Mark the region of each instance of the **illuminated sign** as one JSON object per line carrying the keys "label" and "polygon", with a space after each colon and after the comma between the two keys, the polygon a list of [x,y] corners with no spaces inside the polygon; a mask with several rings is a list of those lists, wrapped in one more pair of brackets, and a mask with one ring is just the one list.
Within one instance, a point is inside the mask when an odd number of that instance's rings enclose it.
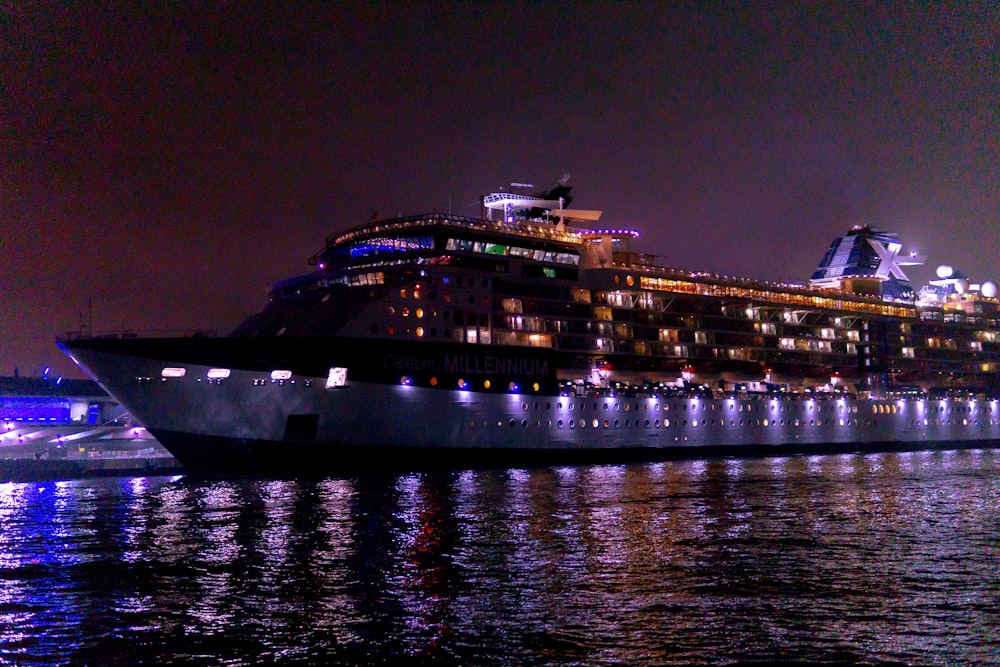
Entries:
{"label": "illuminated sign", "polygon": [[346,386],[347,382],[347,368],[338,367],[334,367],[329,369],[329,374],[326,383],[326,388],[328,389]]}

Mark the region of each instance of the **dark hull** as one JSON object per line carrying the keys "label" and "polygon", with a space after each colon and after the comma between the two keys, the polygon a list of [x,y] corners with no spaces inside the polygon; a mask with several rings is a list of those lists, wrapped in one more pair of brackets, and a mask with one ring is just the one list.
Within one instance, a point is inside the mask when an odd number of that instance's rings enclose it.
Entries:
{"label": "dark hull", "polygon": [[486,469],[571,465],[637,463],[727,457],[760,457],[996,448],[1000,446],[1000,440],[911,442],[907,441],[889,441],[866,443],[829,443],[758,445],[704,445],[657,448],[641,447],[622,447],[603,449],[524,450],[520,449],[375,446],[370,447],[340,446],[326,443],[253,440],[160,431],[155,434],[177,457],[185,462],[187,472],[199,475],[339,476],[374,473],[443,470]]}

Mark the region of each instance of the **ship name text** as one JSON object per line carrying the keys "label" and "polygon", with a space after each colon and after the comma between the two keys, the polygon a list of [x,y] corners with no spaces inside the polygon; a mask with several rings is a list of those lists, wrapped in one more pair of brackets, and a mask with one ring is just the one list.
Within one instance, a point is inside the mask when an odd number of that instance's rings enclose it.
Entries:
{"label": "ship name text", "polygon": [[524,376],[533,377],[541,377],[549,375],[549,363],[547,359],[470,354],[452,355],[446,354],[441,358],[386,354],[383,359],[384,368],[398,371],[421,372],[479,375],[502,375],[516,377]]}

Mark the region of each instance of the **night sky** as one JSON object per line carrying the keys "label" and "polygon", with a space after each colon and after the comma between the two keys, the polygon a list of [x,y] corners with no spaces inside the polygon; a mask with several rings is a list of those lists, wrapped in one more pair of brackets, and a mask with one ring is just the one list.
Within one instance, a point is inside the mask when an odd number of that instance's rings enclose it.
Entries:
{"label": "night sky", "polygon": [[767,279],[806,280],[833,238],[860,222],[899,233],[905,248],[928,254],[928,266],[909,273],[921,285],[942,262],[966,272],[973,281],[1000,280],[1000,3],[850,3],[851,10],[809,2],[790,9],[785,3],[348,3],[258,5],[254,3],[127,3],[78,8],[65,3],[2,3],[0,25],[0,375],[39,373],[46,364],[66,376],[83,377],[53,344],[56,336],[91,320],[95,330],[213,329],[225,334],[264,304],[269,283],[310,270],[307,261],[329,234],[380,216],[441,211],[478,216],[480,196],[516,181],[547,188],[568,171],[576,208],[604,210],[602,224],[640,229],[639,250],[662,255],[671,266]]}

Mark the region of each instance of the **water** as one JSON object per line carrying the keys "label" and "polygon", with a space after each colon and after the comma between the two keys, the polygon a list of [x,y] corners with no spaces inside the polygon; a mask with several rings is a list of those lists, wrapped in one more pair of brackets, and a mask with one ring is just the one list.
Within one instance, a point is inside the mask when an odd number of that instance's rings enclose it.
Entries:
{"label": "water", "polygon": [[571,467],[316,480],[204,480],[185,478],[130,478],[0,485],[0,664],[296,665],[317,664],[605,665],[736,664],[770,661],[879,664],[1000,664],[1000,449],[858,455],[692,461],[643,465]]}

